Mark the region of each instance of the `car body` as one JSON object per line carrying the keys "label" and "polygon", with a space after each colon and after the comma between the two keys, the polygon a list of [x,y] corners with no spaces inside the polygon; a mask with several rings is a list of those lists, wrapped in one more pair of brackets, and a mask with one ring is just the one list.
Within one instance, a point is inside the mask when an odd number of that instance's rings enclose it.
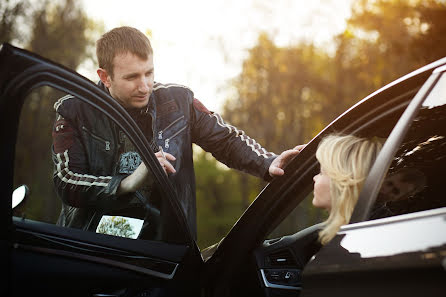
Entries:
{"label": "car body", "polygon": [[[71,70],[24,50],[5,44],[0,49],[0,116],[3,122],[0,128],[3,177],[0,189],[2,198],[2,227],[1,255],[7,277],[3,287],[9,296],[23,296],[31,294],[77,296],[156,296],[157,291],[165,295],[206,296],[384,296],[443,296],[446,291],[446,202],[442,185],[446,158],[446,112],[444,108],[446,101],[446,58],[425,66],[391,83],[355,104],[319,133],[286,168],[285,175],[268,184],[220,242],[201,253],[188,228],[178,198],[142,133],[131,118],[119,104],[90,81]],[[44,85],[65,93],[73,95],[101,111],[121,128],[132,141],[163,190],[161,195],[168,203],[173,226],[183,235],[175,241],[138,240],[61,227],[51,223],[21,217],[11,210],[11,199],[17,174],[17,148],[21,111],[30,93]],[[316,238],[320,224],[301,230],[287,230],[282,236],[270,238],[274,231],[312,193],[313,177],[319,170],[315,154],[319,140],[333,132],[380,137],[387,140],[365,183],[350,223],[342,228],[331,242],[321,248]],[[382,204],[383,186],[409,168],[419,182],[409,190],[401,190]],[[39,200],[30,188],[29,202]]]}

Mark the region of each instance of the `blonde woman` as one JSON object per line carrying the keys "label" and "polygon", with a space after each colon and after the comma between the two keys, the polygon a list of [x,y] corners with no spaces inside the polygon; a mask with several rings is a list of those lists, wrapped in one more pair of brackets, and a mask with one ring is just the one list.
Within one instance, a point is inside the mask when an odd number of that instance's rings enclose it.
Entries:
{"label": "blonde woman", "polygon": [[375,137],[373,139],[361,138],[350,135],[329,135],[322,140],[316,152],[316,157],[320,164],[320,173],[313,178],[314,182],[314,197],[312,202],[315,207],[323,208],[329,211],[329,217],[324,223],[323,228],[319,234],[319,239],[322,244],[328,243],[336,234],[341,226],[348,223],[353,211],[363,184],[378,154],[382,147],[382,142]]}

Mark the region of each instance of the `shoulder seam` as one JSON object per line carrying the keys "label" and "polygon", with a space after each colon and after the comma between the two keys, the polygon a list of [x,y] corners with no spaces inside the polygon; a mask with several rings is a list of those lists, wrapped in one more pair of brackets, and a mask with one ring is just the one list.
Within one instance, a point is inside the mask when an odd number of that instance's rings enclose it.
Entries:
{"label": "shoulder seam", "polygon": [[166,84],[156,83],[154,86],[153,90],[163,89],[167,89],[173,87],[177,87],[186,89],[192,92],[192,90],[188,87],[180,84],[170,83]]}
{"label": "shoulder seam", "polygon": [[56,101],[53,107],[56,111],[57,112],[59,107],[61,106],[63,102],[69,99],[75,98],[74,97],[74,96],[69,94],[67,95],[66,95],[62,97]]}

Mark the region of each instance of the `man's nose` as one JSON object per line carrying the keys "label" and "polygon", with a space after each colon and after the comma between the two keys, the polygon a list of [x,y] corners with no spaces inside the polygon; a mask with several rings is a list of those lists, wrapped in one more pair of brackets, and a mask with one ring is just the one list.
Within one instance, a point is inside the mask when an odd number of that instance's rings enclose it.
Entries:
{"label": "man's nose", "polygon": [[150,80],[146,78],[142,78],[139,83],[138,86],[138,91],[144,93],[145,93],[149,92],[153,84],[152,84]]}

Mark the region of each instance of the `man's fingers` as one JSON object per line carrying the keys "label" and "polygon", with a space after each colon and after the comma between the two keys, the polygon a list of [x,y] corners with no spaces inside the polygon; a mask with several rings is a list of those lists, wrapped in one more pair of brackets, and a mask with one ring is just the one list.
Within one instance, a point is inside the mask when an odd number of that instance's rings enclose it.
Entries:
{"label": "man's fingers", "polygon": [[299,154],[300,152],[300,150],[291,149],[293,150],[288,150],[283,152],[281,155],[281,161],[279,166],[281,167],[286,164],[289,160],[290,159],[295,156]]}
{"label": "man's fingers", "polygon": [[293,150],[295,150],[299,151],[299,152],[305,148],[306,144],[301,144],[303,145],[298,145],[293,148]]}
{"label": "man's fingers", "polygon": [[290,158],[295,156],[297,155],[305,148],[306,144],[302,144],[304,145],[299,145],[290,150],[284,151],[282,154],[283,158],[286,164]]}
{"label": "man's fingers", "polygon": [[280,176],[284,174],[284,170],[278,167],[273,167],[272,169],[271,167],[270,174],[272,177],[276,176]]}
{"label": "man's fingers", "polygon": [[159,151],[154,154],[157,156],[158,160],[166,173],[167,174],[176,172],[175,168],[173,166],[169,161],[175,161],[176,159],[172,154],[160,151]]}
{"label": "man's fingers", "polygon": [[164,155],[163,157],[163,153],[160,151],[156,152],[155,155],[159,158],[164,158],[165,155],[165,157],[166,159],[171,161],[175,161],[176,159],[172,154],[165,152],[164,151]]}
{"label": "man's fingers", "polygon": [[269,169],[269,172],[270,176],[274,177],[276,176],[280,176],[284,174],[284,170],[283,169],[289,162],[289,161],[301,152],[301,150],[305,148],[306,144],[301,144],[303,145],[298,145],[293,148],[294,149],[287,150],[281,153],[272,163]]}
{"label": "man's fingers", "polygon": [[166,158],[166,159],[171,161],[175,161],[176,159],[172,154],[164,152],[166,153],[164,153]]}
{"label": "man's fingers", "polygon": [[161,164],[165,170],[166,173],[175,173],[176,171],[172,164],[171,164],[166,160],[164,160]]}
{"label": "man's fingers", "polygon": [[176,160],[176,158],[172,155],[168,153],[164,153],[165,157],[165,159],[161,152],[158,152],[154,155],[156,155],[159,162],[162,167],[167,174],[171,173],[175,173],[176,171],[172,164],[168,161],[168,159],[172,161]]}

